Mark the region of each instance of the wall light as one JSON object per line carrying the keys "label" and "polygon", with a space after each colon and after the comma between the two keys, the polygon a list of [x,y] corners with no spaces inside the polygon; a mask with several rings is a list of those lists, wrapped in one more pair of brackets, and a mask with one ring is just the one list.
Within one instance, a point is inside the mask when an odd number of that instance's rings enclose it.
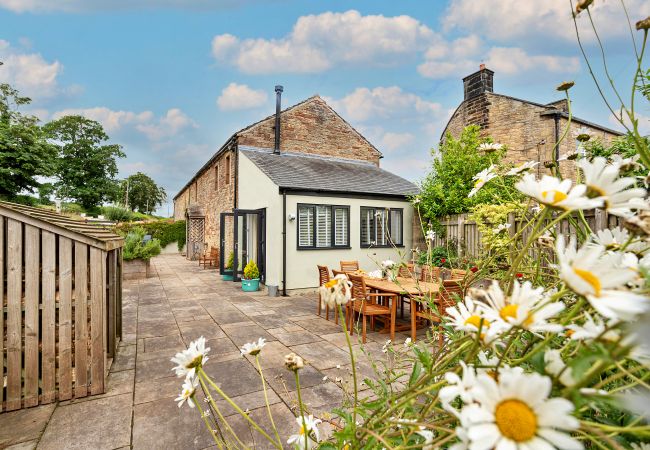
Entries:
{"label": "wall light", "polygon": [[289,221],[292,222],[296,219],[296,215],[293,213],[289,213],[288,216]]}

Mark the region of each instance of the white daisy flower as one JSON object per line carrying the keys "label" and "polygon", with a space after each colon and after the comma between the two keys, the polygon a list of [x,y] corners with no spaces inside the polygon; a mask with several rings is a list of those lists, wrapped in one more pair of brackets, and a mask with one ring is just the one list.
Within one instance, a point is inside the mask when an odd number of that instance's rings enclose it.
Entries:
{"label": "white daisy flower", "polygon": [[509,229],[511,226],[511,224],[509,223],[503,223],[494,228],[493,232],[494,234],[498,234]]}
{"label": "white daisy flower", "polygon": [[503,370],[500,374],[498,383],[488,375],[478,375],[474,394],[476,403],[464,407],[461,413],[462,422],[470,442],[470,448],[504,450],[544,450],[555,448],[566,450],[578,450],[583,448],[582,444],[570,436],[568,432],[579,428],[579,421],[571,415],[575,406],[568,400],[563,398],[549,398],[552,385],[550,378],[534,373],[529,374],[513,370]]}
{"label": "white daisy flower", "polygon": [[531,174],[526,174],[515,185],[516,189],[526,195],[535,199],[546,206],[567,211],[579,209],[592,209],[603,205],[603,199],[591,199],[585,196],[587,188],[585,185],[578,185],[571,188],[572,182],[570,179],[560,180],[555,177],[544,175],[540,181],[536,180],[535,176]]}
{"label": "white daisy flower", "polygon": [[189,375],[193,376],[195,373],[197,368],[200,367],[208,361],[207,352],[211,349],[205,347],[206,339],[202,336],[190,343],[189,347],[184,351],[176,353],[175,357],[171,358],[171,361],[177,364],[173,369],[178,377],[185,377]]}
{"label": "white daisy flower", "polygon": [[426,232],[426,240],[430,241],[434,241],[436,236],[436,233],[432,230],[431,229]]}
{"label": "white daisy flower", "polygon": [[187,400],[187,403],[190,408],[194,408],[195,406],[192,396],[195,394],[199,381],[198,377],[188,374],[184,381],[180,395],[174,400],[178,402],[179,409]]}
{"label": "white daisy flower", "polygon": [[264,346],[266,345],[266,338],[259,338],[257,342],[247,343],[240,349],[242,356],[247,355],[255,356],[259,354]]}
{"label": "white daisy flower", "polygon": [[[584,324],[580,325],[574,323],[567,326],[567,335],[573,340],[584,340],[588,342],[599,337],[608,341],[618,341],[620,337],[618,330],[610,330],[606,331],[607,327],[605,323],[598,317],[594,318],[586,311]],[[610,320],[609,325],[612,326],[616,323]]]}
{"label": "white daisy flower", "polygon": [[507,176],[515,176],[531,170],[535,168],[539,163],[540,162],[534,161],[528,161],[510,169],[509,171],[504,174]]}
{"label": "white daisy flower", "polygon": [[492,165],[475,175],[473,179],[475,183],[473,188],[468,195],[468,197],[472,197],[488,182],[498,176],[494,171],[496,166]]}
{"label": "white daisy flower", "polygon": [[533,332],[558,332],[563,329],[561,325],[546,322],[564,309],[564,304],[558,301],[550,303],[542,288],[533,288],[531,282],[527,281],[521,284],[515,280],[513,284],[513,289],[510,297],[505,296],[498,283],[494,281],[486,291],[487,306],[479,305],[485,312],[486,317],[492,321],[502,320],[508,330],[514,326],[523,328]]}
{"label": "white daisy flower", "polygon": [[461,422],[461,426],[457,426],[455,429],[456,436],[460,441],[449,447],[449,450],[469,450],[470,443],[469,438],[467,434],[467,430],[463,426]]}
{"label": "white daisy flower", "polygon": [[409,348],[410,347],[412,343],[412,339],[409,337],[407,338],[406,338],[403,344],[405,348]]}
{"label": "white daisy flower", "polygon": [[389,259],[382,261],[381,266],[386,269],[391,269],[395,266],[395,262]]}
{"label": "white daisy flower", "polygon": [[555,377],[559,377],[559,381],[565,386],[571,387],[576,384],[576,380],[573,378],[571,369],[567,367],[562,358],[559,350],[555,349],[548,349],[544,355],[545,369],[546,373]]}
{"label": "white daisy flower", "polygon": [[610,159],[610,164],[616,167],[622,171],[632,170],[642,168],[642,165],[638,163],[640,156],[639,154],[633,155],[635,156],[629,158],[625,158],[619,154],[613,154]]}
{"label": "white daisy flower", "polygon": [[339,274],[319,288],[319,292],[323,301],[331,308],[335,308],[338,305],[345,305],[351,300],[351,289],[352,285],[345,274]]}
{"label": "white daisy flower", "polygon": [[[476,370],[477,373],[493,374],[495,373],[495,369],[499,363],[500,359],[496,356],[488,357],[486,353],[482,349],[478,354],[479,363],[483,367],[477,367]],[[505,364],[502,366],[507,367]]]}
{"label": "white daisy flower", "polygon": [[646,196],[646,190],[643,188],[629,188],[635,184],[634,178],[628,177],[619,178],[619,166],[609,165],[604,157],[596,157],[591,162],[585,159],[578,162],[578,166],[582,169],[585,179],[585,184],[592,193],[599,198],[603,199],[605,207],[609,213],[623,217],[629,217],[633,215],[632,209],[648,209],[647,204],[643,200]]}
{"label": "white daisy flower", "polygon": [[643,253],[650,248],[649,244],[640,240],[629,240],[632,236],[628,230],[619,226],[615,228],[609,228],[600,230],[592,235],[592,241],[597,244],[606,247],[607,250],[620,250],[624,245],[626,251],[638,253]]}
{"label": "white daisy flower", "polygon": [[498,143],[492,143],[486,142],[484,143],[483,143],[478,146],[478,150],[483,151],[487,153],[489,153],[503,149],[503,145]]}
{"label": "white daisy flower", "polygon": [[307,449],[315,448],[320,440],[319,431],[317,425],[322,421],[310,415],[306,416],[297,417],[296,421],[299,427],[299,431],[298,434],[291,435],[287,441],[288,444],[292,445],[297,449],[304,449],[306,445]]}
{"label": "white daisy flower", "polygon": [[367,273],[367,276],[370,278],[374,278],[381,279],[382,277],[382,271],[378,269],[377,270],[371,271]]}
{"label": "white daisy flower", "polygon": [[449,404],[459,396],[465,405],[473,402],[473,395],[472,391],[476,384],[476,373],[474,367],[470,365],[466,365],[463,361],[459,361],[462,368],[462,377],[453,372],[448,372],[444,375],[447,385],[440,389],[438,395],[443,407],[447,410],[456,411]]}
{"label": "white daisy flower", "polygon": [[294,353],[289,353],[291,354],[285,355],[285,366],[288,370],[296,372],[304,367],[304,359]]}
{"label": "white daisy flower", "polygon": [[445,319],[449,321],[451,326],[455,329],[460,331],[469,332],[474,334],[481,330],[480,338],[486,344],[491,342],[500,335],[504,328],[502,324],[498,323],[493,323],[485,317],[484,312],[472,298],[469,294],[463,301],[458,302],[455,306],[449,307],[445,310],[448,316]]}
{"label": "white daisy flower", "polygon": [[384,343],[382,347],[382,351],[383,353],[387,353],[388,349],[392,342],[390,339]]}
{"label": "white daisy flower", "polygon": [[632,443],[631,446],[632,450],[650,450],[650,443],[644,443],[640,442],[638,443]]}
{"label": "white daisy flower", "polygon": [[433,441],[435,434],[433,431],[424,429],[425,430],[417,430],[415,433],[423,437],[424,438],[424,442],[422,444],[422,450],[434,450]]}
{"label": "white daisy flower", "polygon": [[638,272],[629,268],[620,266],[620,257],[606,252],[604,247],[591,244],[586,244],[578,250],[576,246],[575,236],[571,238],[569,245],[565,249],[565,241],[563,236],[558,236],[556,248],[560,272],[560,277],[574,292],[585,297],[596,311],[605,317],[617,320],[631,320],[648,309],[648,298],[625,289],[626,284],[633,281],[637,278]]}

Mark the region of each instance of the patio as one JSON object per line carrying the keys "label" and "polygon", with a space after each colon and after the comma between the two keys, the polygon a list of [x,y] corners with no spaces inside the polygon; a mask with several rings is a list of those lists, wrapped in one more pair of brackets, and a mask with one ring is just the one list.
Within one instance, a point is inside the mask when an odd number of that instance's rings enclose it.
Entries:
{"label": "patio", "polygon": [[[23,449],[101,449],[142,448],[193,449],[216,448],[195,410],[179,409],[174,401],[179,392],[182,381],[173,375],[171,357],[201,335],[205,336],[211,349],[206,370],[235,401],[263,423],[267,420],[261,382],[253,363],[240,355],[239,347],[260,337],[266,338],[268,342],[261,354],[264,374],[270,388],[269,399],[276,423],[284,441],[296,430],[293,409],[296,405],[295,386],[291,375],[284,367],[284,356],[294,351],[309,363],[301,372],[302,399],[314,415],[328,411],[342,402],[345,394],[342,386],[349,382],[350,370],[345,337],[339,326],[316,315],[316,294],[271,298],[262,293],[244,294],[237,283],[221,281],[214,270],[206,270],[178,255],[162,255],[151,260],[158,276],[144,280],[124,282],[123,338],[110,370],[106,394],[0,414],[0,448]],[[365,346],[374,357],[381,358],[381,347],[389,336],[370,331]],[[246,424],[224,405],[224,414],[232,418],[232,425],[250,446],[255,444]],[[362,376],[372,376],[373,372],[365,356],[356,351],[359,362],[357,366]],[[408,334],[397,333],[396,342],[401,343]]]}

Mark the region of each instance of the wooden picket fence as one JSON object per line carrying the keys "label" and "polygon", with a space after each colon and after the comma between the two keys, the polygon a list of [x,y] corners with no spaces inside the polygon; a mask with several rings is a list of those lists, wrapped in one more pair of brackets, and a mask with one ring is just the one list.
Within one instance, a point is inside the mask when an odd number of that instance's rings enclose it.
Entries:
{"label": "wooden picket fence", "polygon": [[[459,256],[470,258],[478,258],[482,253],[481,234],[478,229],[476,223],[468,218],[469,214],[457,214],[444,217],[439,221],[444,228],[444,233],[437,233],[432,246],[454,246]],[[608,214],[605,210],[599,209],[583,211],[586,221],[594,232],[602,229],[613,228],[620,224],[620,217]],[[421,225],[416,213],[413,225],[413,247],[424,251],[427,247]],[[576,232],[568,219],[564,219],[555,227],[558,232],[568,237]],[[508,231],[512,235],[516,234],[522,228],[524,221],[518,220],[511,214],[509,218],[510,227]],[[522,241],[527,239],[529,230],[525,230],[522,234]]]}
{"label": "wooden picket fence", "polygon": [[5,387],[0,390],[0,411],[7,411],[90,395],[103,393],[106,373],[108,368],[107,359],[114,355],[121,330],[121,264],[122,238],[108,231],[55,213],[0,201],[0,297],[2,309],[0,316],[0,372]]}

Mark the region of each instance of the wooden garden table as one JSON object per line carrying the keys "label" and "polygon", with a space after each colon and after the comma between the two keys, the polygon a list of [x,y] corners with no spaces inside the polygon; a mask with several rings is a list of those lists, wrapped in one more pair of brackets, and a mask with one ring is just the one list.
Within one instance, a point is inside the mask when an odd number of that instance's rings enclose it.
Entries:
{"label": "wooden garden table", "polygon": [[[416,281],[411,278],[404,278],[398,277],[396,281],[391,281],[384,279],[370,278],[372,277],[364,277],[366,286],[377,291],[393,294],[400,296],[407,296],[411,298],[425,296],[437,297],[440,285],[437,283]],[[395,331],[403,331],[411,328],[410,324],[397,326]],[[396,316],[396,302],[391,308],[391,316]],[[389,331],[387,326],[380,332],[385,333]],[[411,303],[410,313],[413,314],[413,303]],[[391,317],[392,322],[397,317]]]}

